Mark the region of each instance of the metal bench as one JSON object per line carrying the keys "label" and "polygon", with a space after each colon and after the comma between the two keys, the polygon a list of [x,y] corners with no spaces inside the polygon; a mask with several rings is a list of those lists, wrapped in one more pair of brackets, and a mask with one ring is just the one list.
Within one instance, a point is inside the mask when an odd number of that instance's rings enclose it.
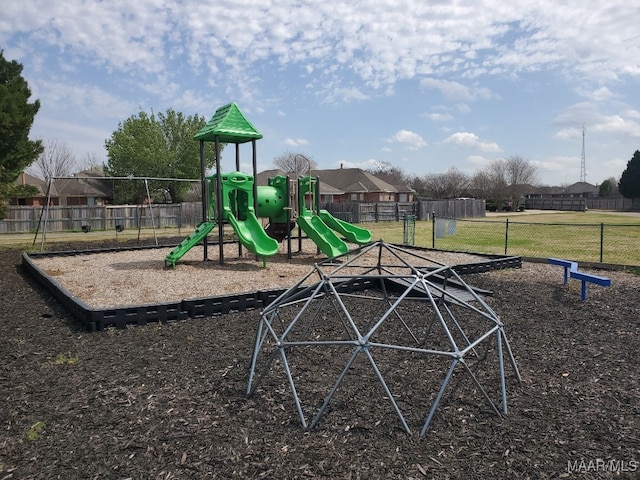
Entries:
{"label": "metal bench", "polygon": [[611,280],[608,278],[590,274],[578,271],[578,263],[572,261],[554,258],[549,258],[547,263],[564,267],[564,284],[568,283],[569,278],[573,278],[582,281],[581,290],[581,300],[585,301],[587,297],[587,283],[591,283],[607,287],[611,286]]}

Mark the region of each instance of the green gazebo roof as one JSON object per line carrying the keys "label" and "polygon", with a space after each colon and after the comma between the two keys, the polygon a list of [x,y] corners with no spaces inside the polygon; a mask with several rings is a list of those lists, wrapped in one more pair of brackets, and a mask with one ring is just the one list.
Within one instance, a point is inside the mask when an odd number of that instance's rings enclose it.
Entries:
{"label": "green gazebo roof", "polygon": [[226,143],[244,143],[256,139],[261,139],[263,136],[245,117],[239,109],[236,103],[233,102],[217,109],[210,121],[194,136],[194,140],[207,141],[214,141],[217,135],[219,142]]}

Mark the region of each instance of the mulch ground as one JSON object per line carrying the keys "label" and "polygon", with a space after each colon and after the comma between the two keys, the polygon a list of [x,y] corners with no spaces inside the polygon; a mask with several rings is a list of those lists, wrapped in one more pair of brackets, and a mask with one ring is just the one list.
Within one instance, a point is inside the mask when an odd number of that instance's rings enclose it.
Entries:
{"label": "mulch ground", "polygon": [[[0,256],[3,271],[0,278],[0,479],[159,479],[242,478],[453,479],[638,478],[640,470],[640,297],[638,276],[613,271],[611,288],[590,287],[588,301],[580,301],[579,284],[563,285],[560,267],[554,282],[512,270],[465,276],[469,284],[495,292],[489,303],[502,318],[522,376],[519,384],[507,368],[508,416],[496,417],[468,383],[448,391],[425,437],[418,436],[430,402],[410,420],[411,434],[405,433],[382,393],[364,382],[351,382],[313,431],[303,430],[286,383],[262,389],[249,399],[246,394],[249,366],[259,312],[246,312],[166,324],[90,333],[78,326],[68,312],[22,270],[19,250],[2,250]],[[407,364],[395,373],[406,374],[409,390],[419,389],[420,376]],[[55,247],[75,250],[75,244]]]}

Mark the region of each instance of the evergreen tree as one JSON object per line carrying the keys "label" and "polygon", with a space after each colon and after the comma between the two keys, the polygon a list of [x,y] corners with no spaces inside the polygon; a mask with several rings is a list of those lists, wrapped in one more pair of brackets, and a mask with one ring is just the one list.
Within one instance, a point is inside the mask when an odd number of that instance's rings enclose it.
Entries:
{"label": "evergreen tree", "polygon": [[615,178],[611,177],[603,181],[599,188],[599,196],[602,197],[608,197],[612,195],[615,187],[616,186],[616,182]]}
{"label": "evergreen tree", "polygon": [[37,99],[32,103],[28,102],[31,92],[26,81],[22,76],[23,66],[15,61],[7,61],[4,57],[4,52],[0,49],[0,195],[0,219],[6,218],[6,201],[14,195],[16,186],[14,182],[18,177],[20,173],[36,160],[43,150],[41,142],[28,140],[29,134],[34,118],[41,105]]}
{"label": "evergreen tree", "polygon": [[633,156],[628,163],[626,168],[623,172],[618,185],[619,192],[626,198],[640,198],[640,151],[636,150]]}

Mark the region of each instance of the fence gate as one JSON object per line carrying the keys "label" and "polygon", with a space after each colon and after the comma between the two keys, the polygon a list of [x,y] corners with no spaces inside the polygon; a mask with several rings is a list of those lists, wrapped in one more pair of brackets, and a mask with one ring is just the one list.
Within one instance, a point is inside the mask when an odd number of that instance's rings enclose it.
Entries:
{"label": "fence gate", "polygon": [[416,215],[405,214],[403,224],[403,245],[408,246],[415,246],[415,229]]}

